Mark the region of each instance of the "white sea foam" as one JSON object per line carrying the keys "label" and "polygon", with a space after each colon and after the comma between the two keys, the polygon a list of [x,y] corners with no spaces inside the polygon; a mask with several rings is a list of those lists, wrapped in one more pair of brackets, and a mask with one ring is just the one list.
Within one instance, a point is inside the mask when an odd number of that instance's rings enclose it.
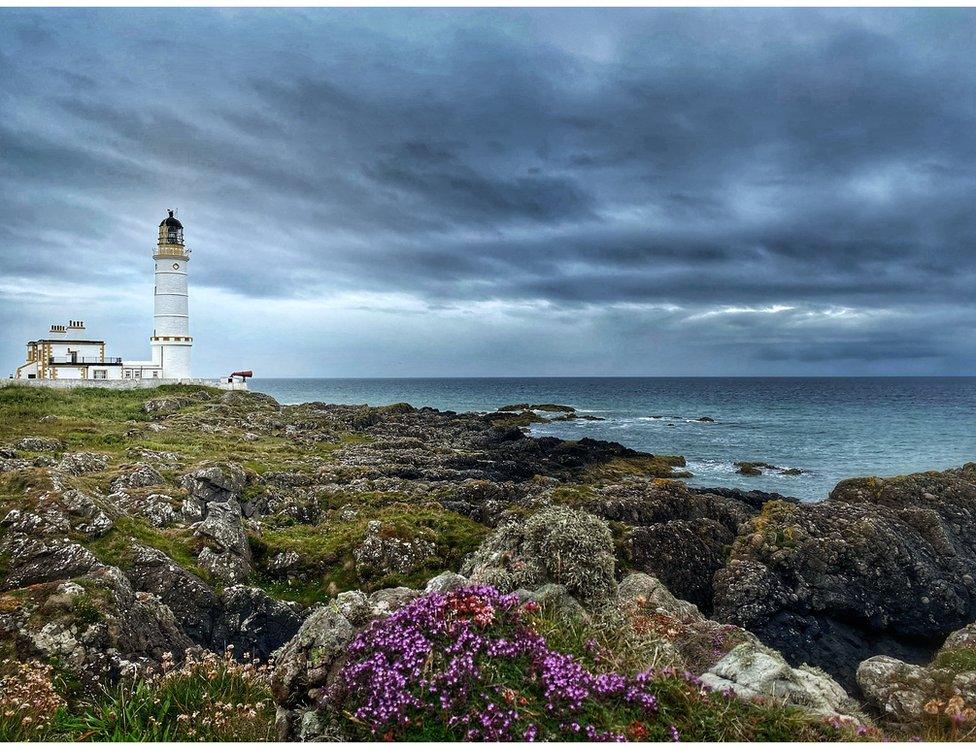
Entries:
{"label": "white sea foam", "polygon": [[687,459],[687,469],[696,475],[700,474],[705,475],[733,474],[738,469],[732,461],[717,459]]}

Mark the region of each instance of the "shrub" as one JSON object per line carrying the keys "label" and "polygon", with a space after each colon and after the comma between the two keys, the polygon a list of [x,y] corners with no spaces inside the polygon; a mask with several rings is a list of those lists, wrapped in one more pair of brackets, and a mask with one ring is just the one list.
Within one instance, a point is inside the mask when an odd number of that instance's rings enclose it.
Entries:
{"label": "shrub", "polygon": [[476,581],[510,591],[520,587],[534,588],[548,582],[565,585],[572,595],[584,601],[596,602],[608,599],[615,589],[615,559],[613,542],[606,522],[589,513],[562,506],[552,506],[536,513],[523,522],[512,522],[496,530],[477,551],[465,568]]}

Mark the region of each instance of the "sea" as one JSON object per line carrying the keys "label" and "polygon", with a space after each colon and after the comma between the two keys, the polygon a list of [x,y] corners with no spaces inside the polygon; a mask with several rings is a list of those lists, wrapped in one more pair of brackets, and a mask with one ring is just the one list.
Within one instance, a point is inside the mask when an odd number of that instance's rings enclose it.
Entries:
{"label": "sea", "polygon": [[[609,440],[650,453],[684,455],[693,478],[686,480],[696,486],[726,486],[772,491],[810,501],[821,500],[843,478],[872,475],[886,476],[954,467],[976,459],[976,377],[886,378],[620,378],[253,379],[250,388],[272,395],[282,403],[321,402],[375,406],[401,402],[460,412],[487,412],[512,403],[557,403],[575,407],[579,414],[601,417],[601,421],[574,421],[532,425],[531,435]],[[736,461],[764,462],[783,469],[802,469],[799,475],[785,475],[770,469],[757,477],[736,473]]]}

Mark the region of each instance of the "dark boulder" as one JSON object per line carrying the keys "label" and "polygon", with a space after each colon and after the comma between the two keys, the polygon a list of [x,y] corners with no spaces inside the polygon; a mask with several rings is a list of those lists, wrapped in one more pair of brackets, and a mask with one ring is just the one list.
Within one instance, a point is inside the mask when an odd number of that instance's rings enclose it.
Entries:
{"label": "dark boulder", "polygon": [[754,516],[756,508],[734,491],[727,496],[718,492],[695,490],[678,481],[658,481],[651,483],[637,479],[628,479],[617,483],[597,489],[595,496],[583,502],[583,508],[610,521],[616,521],[636,526],[645,526],[677,520],[691,521],[704,518],[716,521],[734,535],[740,525]]}
{"label": "dark boulder", "polygon": [[886,479],[870,478],[840,482],[827,501],[817,504],[770,503],[739,534],[728,565],[715,578],[715,616],[747,628],[796,663],[806,661],[824,668],[850,687],[854,684],[854,672],[859,662],[878,653],[910,660],[930,652],[949,632],[976,619],[976,463],[959,469]]}
{"label": "dark boulder", "polygon": [[185,396],[163,396],[147,400],[143,405],[142,409],[144,413],[149,414],[166,416],[177,412],[183,408],[196,403],[196,399]]}
{"label": "dark boulder", "polygon": [[164,553],[156,549],[139,545],[133,545],[131,563],[126,572],[136,589],[154,594],[171,609],[179,625],[191,640],[198,645],[209,646],[212,641],[215,623],[221,610],[221,600],[209,585],[180,566]]}
{"label": "dark boulder", "polygon": [[110,490],[114,492],[131,489],[161,485],[165,485],[165,479],[155,468],[145,463],[136,463],[123,468],[111,483]]}
{"label": "dark boulder", "polygon": [[696,494],[709,495],[715,495],[729,499],[735,500],[748,506],[756,511],[760,510],[767,501],[778,500],[793,503],[802,502],[797,498],[759,490],[744,490],[736,488],[716,487],[705,488],[689,487],[689,491]]}
{"label": "dark boulder", "polygon": [[439,494],[438,499],[442,506],[481,523],[491,526],[497,525],[502,515],[511,508],[526,505],[533,491],[538,491],[538,487],[510,482],[493,482],[486,480],[470,479],[465,481],[449,483]]}
{"label": "dark boulder", "polygon": [[247,482],[245,472],[239,465],[230,463],[204,465],[186,474],[182,479],[182,485],[187,491],[188,497],[184,505],[184,513],[189,520],[203,520],[209,515],[207,510],[210,503],[236,503]]}
{"label": "dark boulder", "polygon": [[220,651],[229,646],[233,646],[235,655],[242,657],[246,654],[263,661],[292,638],[297,632],[303,620],[300,609],[296,604],[276,600],[260,589],[241,585],[225,588],[220,597],[220,612],[216,620],[211,641],[213,649]]}
{"label": "dark boulder", "polygon": [[737,461],[733,463],[737,468],[735,473],[748,476],[758,476],[768,472],[772,472],[780,475],[793,476],[798,476],[807,472],[803,469],[795,467],[782,467],[761,461]]}
{"label": "dark boulder", "polygon": [[58,452],[64,449],[64,444],[60,439],[34,436],[29,436],[20,439],[14,446],[17,449],[32,452]]}
{"label": "dark boulder", "polygon": [[4,553],[9,559],[3,579],[3,589],[16,589],[36,584],[63,580],[86,574],[99,564],[97,558],[83,546],[62,538],[53,538],[36,540],[22,534],[17,534],[6,542]]}
{"label": "dark boulder", "polygon": [[711,612],[713,593],[712,580],[715,573],[725,565],[729,546],[734,538],[734,532],[716,520],[701,518],[693,520],[674,520],[633,529],[626,541],[626,553],[634,569],[655,576],[678,598],[694,603],[707,612]]}

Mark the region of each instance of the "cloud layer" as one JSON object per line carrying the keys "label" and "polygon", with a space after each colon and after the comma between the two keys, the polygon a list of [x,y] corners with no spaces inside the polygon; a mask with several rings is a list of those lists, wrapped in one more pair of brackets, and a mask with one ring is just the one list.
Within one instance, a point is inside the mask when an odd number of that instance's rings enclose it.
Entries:
{"label": "cloud layer", "polygon": [[145,357],[151,319],[151,245],[164,208],[179,207],[191,248],[191,306],[197,370],[211,374],[248,365],[264,375],[879,374],[969,373],[976,364],[976,13],[971,10],[147,10],[0,10],[0,196],[5,234],[0,259],[3,370],[18,365],[23,343],[55,320],[85,317],[120,355]]}

